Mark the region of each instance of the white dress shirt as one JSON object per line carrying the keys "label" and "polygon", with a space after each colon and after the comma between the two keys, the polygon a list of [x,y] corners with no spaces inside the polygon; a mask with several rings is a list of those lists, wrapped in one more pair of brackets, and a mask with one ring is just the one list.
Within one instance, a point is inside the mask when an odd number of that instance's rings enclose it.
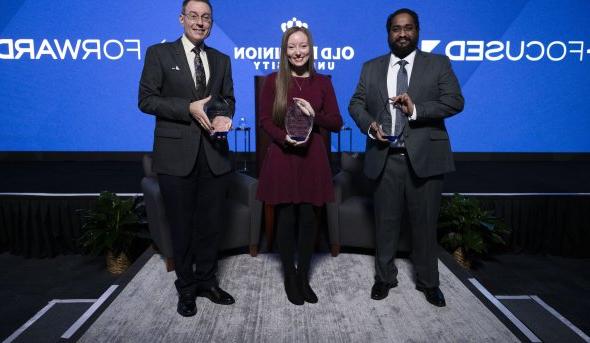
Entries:
{"label": "white dress shirt", "polygon": [[[397,76],[400,69],[400,65],[398,63],[401,59],[392,53],[390,56],[390,61],[387,76],[387,84],[388,96],[389,98],[397,96]],[[407,73],[408,85],[409,86],[415,58],[416,54],[416,49],[414,51],[404,58],[403,58],[407,63],[405,67]],[[393,104],[389,104],[389,107],[392,119],[392,128],[395,127],[395,123],[396,119],[395,112],[396,110]],[[416,109],[414,104],[414,108],[412,110],[412,115],[407,118],[410,120],[416,120]]]}
{"label": "white dress shirt", "polygon": [[[387,82],[388,98],[396,97],[397,93],[397,75],[401,66],[398,63],[401,59],[396,56],[392,53],[390,56],[390,60],[387,75]],[[408,82],[408,86],[409,86],[415,58],[416,54],[416,50],[415,50],[403,59],[408,62],[405,67],[407,74]],[[392,122],[392,128],[395,128],[396,117],[395,113],[396,109],[390,102],[389,109],[391,114]],[[417,119],[417,114],[415,104],[412,110],[412,115],[407,118],[411,121]],[[373,139],[376,138],[370,133],[371,129],[369,128],[368,132],[368,136]]]}
{"label": "white dress shirt", "polygon": [[[195,53],[191,50],[196,46],[183,34],[181,39],[190,70],[191,70],[191,75],[196,86],[195,71],[195,63],[194,65]],[[200,55],[205,74],[206,80],[206,86],[208,83],[210,78],[210,74],[209,65],[206,53],[205,53],[204,49],[200,49]]]}

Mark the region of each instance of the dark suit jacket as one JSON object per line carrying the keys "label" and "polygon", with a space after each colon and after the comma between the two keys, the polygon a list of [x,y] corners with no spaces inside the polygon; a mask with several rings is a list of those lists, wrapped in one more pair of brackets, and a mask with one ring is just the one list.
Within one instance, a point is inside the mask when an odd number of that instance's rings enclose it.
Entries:
{"label": "dark suit jacket", "polygon": [[[155,135],[153,149],[153,172],[178,176],[187,176],[195,164],[200,145],[202,143],[210,169],[217,175],[229,172],[231,168],[227,141],[211,139],[207,132],[202,133],[199,125],[189,112],[189,104],[198,99],[195,86],[181,40],[179,38],[176,42],[156,44],[148,48],[139,88],[139,107],[141,111],[156,116]],[[230,61],[229,57],[215,49],[205,46],[210,72],[210,78],[207,85],[205,97],[209,95],[220,96],[226,99],[230,105],[230,117],[234,115],[235,105]]]}
{"label": "dark suit jacket", "polygon": [[[404,135],[409,159],[414,170],[419,177],[428,177],[454,171],[454,164],[448,134],[443,120],[463,110],[464,102],[458,81],[452,70],[449,59],[445,56],[417,51],[409,84],[408,93],[416,105],[417,119],[413,121],[407,121]],[[349,112],[362,132],[367,134],[371,122],[381,119],[384,111],[389,111],[387,85],[387,75],[390,59],[390,53],[366,62],[363,66],[359,82],[349,105]],[[384,167],[389,146],[367,136],[364,172],[371,179],[378,178]]]}

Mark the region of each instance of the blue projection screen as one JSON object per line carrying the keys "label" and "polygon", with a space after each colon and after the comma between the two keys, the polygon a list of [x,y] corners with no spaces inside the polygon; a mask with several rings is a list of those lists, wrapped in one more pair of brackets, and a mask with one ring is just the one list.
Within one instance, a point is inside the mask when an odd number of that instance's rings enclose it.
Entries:
{"label": "blue projection screen", "polygon": [[[334,1],[300,0],[296,2],[274,1],[214,1],[214,25],[208,44],[231,56],[237,103],[235,121],[243,117],[247,125],[254,126],[254,75],[266,75],[276,69],[282,28],[294,20],[306,23],[314,35],[318,72],[332,75],[344,123],[353,130],[342,133],[342,148],[348,150],[349,133],[352,137],[352,151],[363,151],[365,139],[348,114],[347,105],[356,85],[363,62],[388,52],[385,23],[388,14],[401,7],[410,7],[419,13],[421,21],[421,49],[450,56],[466,100],[465,111],[447,120],[454,152],[522,152],[581,153],[590,152],[590,103],[586,98],[590,92],[590,27],[587,23],[590,1],[563,1],[558,4],[550,0],[470,1],[393,1],[378,0],[363,2],[346,0]],[[181,1],[146,0],[142,1],[83,1],[11,0],[0,3],[0,151],[150,151],[152,146],[154,117],[140,113],[137,107],[138,84],[146,47],[159,42],[176,40],[183,32],[178,20]],[[240,137],[237,151],[245,148]],[[337,141],[334,135],[332,142],[334,151]],[[230,145],[233,149],[233,138],[230,134]]]}

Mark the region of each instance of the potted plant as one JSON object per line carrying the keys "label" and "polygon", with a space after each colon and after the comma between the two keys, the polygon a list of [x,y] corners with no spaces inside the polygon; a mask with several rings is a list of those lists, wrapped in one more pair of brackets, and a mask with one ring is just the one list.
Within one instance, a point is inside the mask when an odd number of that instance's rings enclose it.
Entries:
{"label": "potted plant", "polygon": [[491,211],[482,209],[478,200],[474,198],[469,198],[459,194],[454,194],[452,197],[444,199],[441,208],[439,220],[439,239],[442,246],[453,254],[456,261],[462,266],[468,270],[471,266],[471,260],[475,255],[486,253],[491,244],[506,245],[505,239],[510,232],[509,228],[499,219],[492,215]]}
{"label": "potted plant", "polygon": [[80,238],[80,242],[83,247],[91,253],[97,255],[106,253],[106,262],[108,271],[114,274],[121,274],[130,266],[129,252],[136,237],[140,236],[139,227],[140,219],[136,212],[136,202],[134,198],[122,199],[112,192],[104,191],[99,194],[95,209],[91,209],[79,210],[81,216],[83,233]]}

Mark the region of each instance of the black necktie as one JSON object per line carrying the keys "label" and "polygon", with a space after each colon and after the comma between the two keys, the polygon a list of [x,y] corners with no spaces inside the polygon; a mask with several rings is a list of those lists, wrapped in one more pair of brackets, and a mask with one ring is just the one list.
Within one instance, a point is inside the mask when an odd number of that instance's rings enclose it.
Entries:
{"label": "black necktie", "polygon": [[200,55],[200,48],[195,46],[192,50],[195,54],[194,62],[195,70],[195,85],[199,99],[203,98],[205,94],[206,84],[206,77],[205,72]]}
{"label": "black necktie", "polygon": [[[397,76],[396,95],[400,95],[407,92],[408,86],[408,76],[406,71],[405,66],[408,62],[403,59],[397,62],[400,66]],[[396,108],[396,118],[394,135],[398,136],[402,134],[405,124],[406,116],[401,110]]]}

